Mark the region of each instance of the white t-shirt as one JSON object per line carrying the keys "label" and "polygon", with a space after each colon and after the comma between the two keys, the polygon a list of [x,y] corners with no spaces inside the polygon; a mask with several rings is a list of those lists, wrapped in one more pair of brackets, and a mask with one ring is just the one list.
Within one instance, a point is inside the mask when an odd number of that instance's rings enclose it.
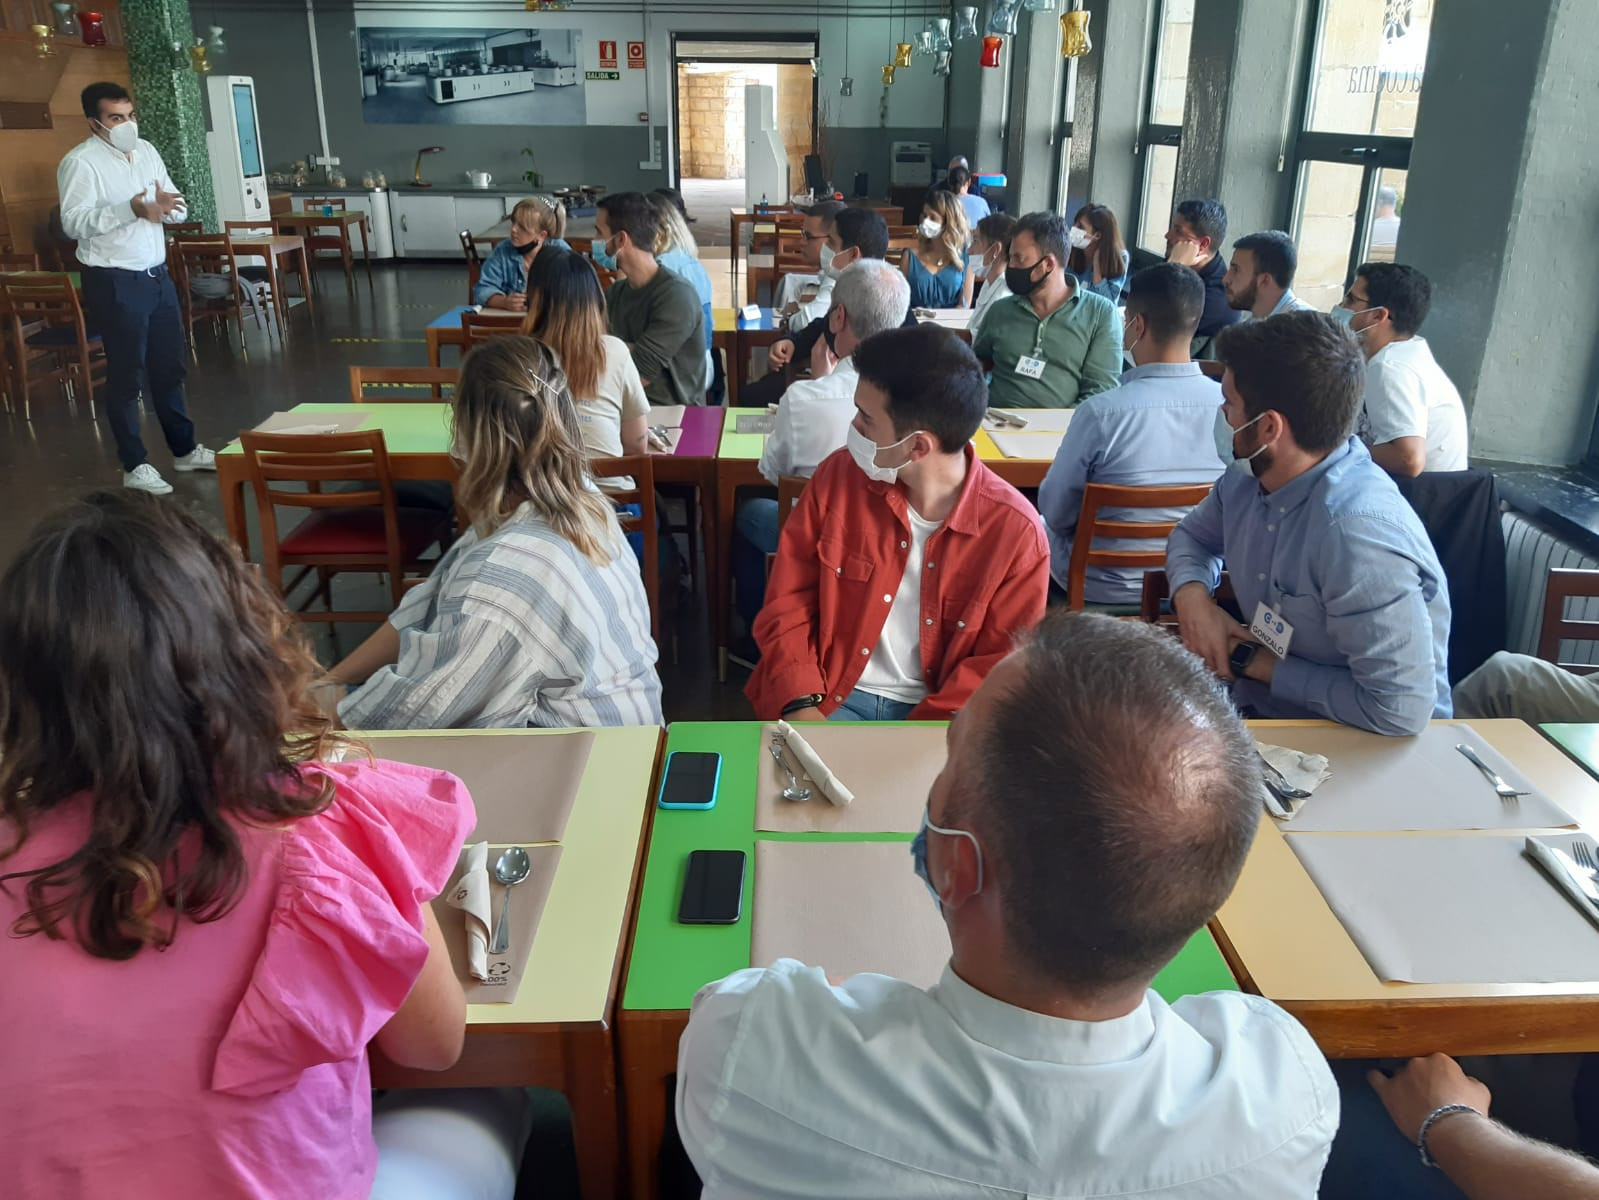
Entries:
{"label": "white t-shirt", "polygon": [[968,327],[971,334],[975,336],[988,312],[996,302],[1013,294],[1010,290],[1003,274],[993,280],[983,281],[974,301]]}
{"label": "white t-shirt", "polygon": [[926,546],[929,538],[943,523],[924,520],[907,504],[912,536],[904,571],[882,631],[856,686],[871,694],[910,704],[918,704],[926,698],[927,691],[920,653],[920,585]]}
{"label": "white t-shirt", "polygon": [[614,336],[604,335],[604,364],[593,395],[574,398],[586,450],[590,457],[613,457],[622,455],[621,423],[649,414],[650,405],[644,391],[639,373],[625,344]]}
{"label": "white t-shirt", "polygon": [[1456,471],[1468,468],[1467,419],[1459,393],[1433,357],[1425,338],[1415,336],[1390,343],[1375,354],[1366,365],[1365,397],[1359,432],[1368,445],[1381,445],[1403,437],[1422,437],[1426,444],[1425,471]]}

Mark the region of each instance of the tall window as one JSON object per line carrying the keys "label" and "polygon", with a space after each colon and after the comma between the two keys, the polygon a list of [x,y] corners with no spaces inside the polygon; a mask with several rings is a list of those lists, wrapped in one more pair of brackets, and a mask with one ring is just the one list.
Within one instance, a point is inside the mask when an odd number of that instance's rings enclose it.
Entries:
{"label": "tall window", "polygon": [[1195,0],[1163,0],[1157,25],[1147,88],[1145,119],[1140,135],[1143,172],[1134,242],[1140,247],[1164,255],[1164,237],[1173,207],[1178,153],[1181,138]]}
{"label": "tall window", "polygon": [[1364,260],[1392,260],[1403,216],[1406,175],[1421,89],[1434,0],[1319,0],[1308,68],[1304,127],[1296,142],[1297,179],[1291,226],[1301,256],[1294,292],[1324,311],[1336,303],[1355,267]]}

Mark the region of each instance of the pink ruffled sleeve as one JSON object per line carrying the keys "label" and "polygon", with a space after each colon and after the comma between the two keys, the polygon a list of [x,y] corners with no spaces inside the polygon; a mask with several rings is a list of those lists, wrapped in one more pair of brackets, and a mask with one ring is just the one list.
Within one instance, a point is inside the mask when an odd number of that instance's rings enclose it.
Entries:
{"label": "pink ruffled sleeve", "polygon": [[249,984],[217,1051],[212,1088],[239,1095],[265,1095],[291,1087],[309,1067],[353,1059],[402,1005],[427,959],[422,909],[445,888],[475,818],[471,799],[461,782],[449,773],[401,764],[356,762],[308,766],[306,772],[333,778],[336,796],[325,812],[298,822],[282,835],[280,883],[263,950]]}

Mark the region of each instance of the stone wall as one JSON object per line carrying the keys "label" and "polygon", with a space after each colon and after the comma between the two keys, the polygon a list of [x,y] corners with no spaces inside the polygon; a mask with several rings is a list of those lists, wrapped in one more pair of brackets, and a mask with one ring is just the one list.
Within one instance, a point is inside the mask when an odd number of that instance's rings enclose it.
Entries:
{"label": "stone wall", "polygon": [[760,82],[754,75],[733,68],[715,73],[683,71],[678,77],[682,175],[689,178],[739,179],[744,177],[744,89],[747,84]]}

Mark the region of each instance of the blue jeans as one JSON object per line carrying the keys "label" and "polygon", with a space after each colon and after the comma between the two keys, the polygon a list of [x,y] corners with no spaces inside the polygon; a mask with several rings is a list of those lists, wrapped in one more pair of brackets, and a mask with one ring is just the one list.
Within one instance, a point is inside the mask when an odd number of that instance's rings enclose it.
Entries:
{"label": "blue jeans", "polygon": [[828,719],[832,721],[896,721],[905,720],[916,705],[870,693],[857,688],[846,697],[841,707],[835,710]]}
{"label": "blue jeans", "polygon": [[753,628],[753,623],[763,604],[766,585],[766,555],[777,551],[779,539],[777,500],[771,498],[757,497],[745,500],[739,507],[736,517],[731,562],[731,568],[736,590],[737,609],[747,628]]}
{"label": "blue jeans", "polygon": [[1422,1165],[1415,1145],[1400,1133],[1366,1078],[1366,1072],[1375,1066],[1397,1064],[1372,1060],[1335,1060],[1330,1064],[1339,1087],[1341,1118],[1319,1191],[1320,1200],[1360,1200],[1379,1196],[1396,1200],[1463,1200],[1463,1195],[1441,1171]]}
{"label": "blue jeans", "polygon": [[196,446],[193,427],[185,409],[184,388],[189,352],[176,290],[164,266],[145,271],[85,267],[81,273],[83,296],[89,328],[101,337],[106,359],[106,382],[103,404],[123,471],[132,471],[147,460],[141,435],[139,403],[141,385],[152,406],[173,457],[187,456]]}

